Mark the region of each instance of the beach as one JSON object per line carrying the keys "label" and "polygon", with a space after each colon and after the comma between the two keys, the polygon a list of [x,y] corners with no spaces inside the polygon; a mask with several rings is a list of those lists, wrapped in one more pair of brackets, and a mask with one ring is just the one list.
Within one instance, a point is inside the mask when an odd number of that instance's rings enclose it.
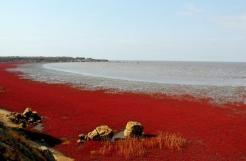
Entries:
{"label": "beach", "polygon": [[190,161],[194,160],[213,161],[238,161],[246,159],[246,147],[244,141],[246,138],[246,106],[244,102],[231,102],[224,104],[217,104],[206,98],[198,98],[188,95],[169,95],[154,93],[143,93],[122,91],[116,92],[110,92],[105,89],[98,89],[94,90],[77,88],[68,84],[60,83],[51,83],[36,81],[22,77],[22,73],[10,72],[5,69],[17,67],[15,66],[19,64],[9,63],[0,63],[0,85],[4,91],[0,93],[0,108],[12,111],[23,111],[26,107],[30,107],[34,109],[44,117],[44,127],[43,132],[63,140],[62,144],[56,146],[55,148],[66,155],[79,161],[99,160],[112,161],[124,160],[125,159],[113,154],[109,156],[94,155],[90,152],[97,150],[101,146],[100,142],[91,141],[84,144],[80,144],[76,143],[77,137],[80,133],[84,133],[88,132],[95,127],[102,124],[106,124],[118,131],[123,130],[128,120],[137,120],[143,124],[145,133],[152,134],[158,134],[158,132],[163,131],[179,133],[189,141],[186,147],[180,152],[164,149],[153,149],[140,158],[130,158],[133,160],[139,161],[182,160]]}

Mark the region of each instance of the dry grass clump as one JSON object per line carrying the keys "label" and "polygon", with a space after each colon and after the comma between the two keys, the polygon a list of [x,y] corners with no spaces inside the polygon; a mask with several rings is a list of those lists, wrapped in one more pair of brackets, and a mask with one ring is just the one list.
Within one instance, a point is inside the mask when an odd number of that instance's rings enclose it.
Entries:
{"label": "dry grass clump", "polygon": [[168,133],[162,132],[157,136],[159,137],[155,138],[157,143],[155,143],[155,140],[154,143],[158,145],[161,150],[162,148],[166,148],[174,150],[181,151],[187,143],[187,139],[186,139],[182,136],[180,134],[172,133]]}
{"label": "dry grass clump", "polygon": [[102,155],[108,155],[114,153],[120,156],[122,156],[126,158],[133,157],[138,157],[143,156],[146,152],[146,148],[145,148],[142,140],[132,139],[125,139],[127,140],[123,140],[115,142],[116,143],[107,142],[99,149],[98,153]]}
{"label": "dry grass clump", "polygon": [[154,149],[169,149],[177,151],[181,151],[187,143],[187,139],[186,139],[179,134],[175,133],[161,132],[158,136],[150,138],[136,139],[138,138],[131,138],[114,142],[106,142],[98,151],[99,154],[104,155],[109,155],[113,153],[126,158],[126,159],[132,157],[140,157],[146,154],[149,150]]}

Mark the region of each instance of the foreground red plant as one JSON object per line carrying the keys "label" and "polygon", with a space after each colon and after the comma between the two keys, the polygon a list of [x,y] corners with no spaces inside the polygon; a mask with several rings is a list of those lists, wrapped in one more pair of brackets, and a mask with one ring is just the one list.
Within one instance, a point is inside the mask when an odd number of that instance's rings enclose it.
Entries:
{"label": "foreground red plant", "polygon": [[126,159],[133,157],[142,157],[146,154],[151,150],[157,148],[162,150],[163,149],[169,149],[173,150],[180,151],[184,148],[187,143],[187,139],[178,134],[174,133],[165,132],[161,132],[158,136],[150,138],[144,138],[140,139],[136,138],[129,138],[124,140],[120,140],[115,142],[105,142],[103,146],[98,150],[99,151],[94,152],[102,155],[108,155],[114,153],[125,158]]}
{"label": "foreground red plant", "polygon": [[0,86],[0,93],[4,93],[4,91],[3,87]]}

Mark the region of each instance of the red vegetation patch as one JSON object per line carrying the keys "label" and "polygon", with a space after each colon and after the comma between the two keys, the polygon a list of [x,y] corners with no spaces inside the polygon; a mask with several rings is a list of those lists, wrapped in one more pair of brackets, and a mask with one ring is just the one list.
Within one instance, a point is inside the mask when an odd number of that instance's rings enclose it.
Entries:
{"label": "red vegetation patch", "polygon": [[136,157],[138,158],[148,154],[148,153],[154,149],[160,149],[160,150],[164,149],[168,149],[177,151],[181,151],[185,146],[187,144],[187,140],[183,137],[180,135],[175,133],[161,132],[157,137],[147,138],[138,139],[132,138],[127,139],[114,142],[106,142],[99,150],[95,152],[95,154],[106,155],[116,154],[127,159],[131,158]]}
{"label": "red vegetation patch", "polygon": [[4,91],[3,87],[0,86],[0,93],[3,93]]}
{"label": "red vegetation patch", "polygon": [[69,144],[62,144],[56,147],[67,155],[72,157],[79,161],[96,160],[115,161],[124,160],[113,153],[111,157],[90,155],[90,151],[97,149],[100,143],[96,142],[90,142],[80,145],[76,144],[77,136],[81,133],[89,132],[92,128],[102,124],[106,124],[116,130],[121,131],[128,120],[138,120],[144,125],[146,133],[158,133],[158,131],[162,131],[179,132],[186,138],[193,141],[181,152],[177,152],[170,150],[163,150],[157,149],[152,151],[143,157],[133,160],[149,160],[153,161],[168,160],[184,160],[189,161],[193,160],[212,161],[228,160],[233,161],[245,160],[246,156],[246,148],[245,144],[246,136],[246,117],[245,113],[246,109],[246,105],[229,105],[221,107],[210,104],[206,101],[189,100],[166,96],[159,98],[147,95],[123,93],[115,94],[102,91],[83,91],[64,85],[53,85],[21,79],[16,75],[12,73],[8,73],[5,69],[15,65],[7,64],[0,64],[0,84],[6,91],[0,95],[0,107],[4,107],[8,110],[21,112],[27,107],[31,107],[45,117],[44,124],[44,131],[51,135],[69,140]]}

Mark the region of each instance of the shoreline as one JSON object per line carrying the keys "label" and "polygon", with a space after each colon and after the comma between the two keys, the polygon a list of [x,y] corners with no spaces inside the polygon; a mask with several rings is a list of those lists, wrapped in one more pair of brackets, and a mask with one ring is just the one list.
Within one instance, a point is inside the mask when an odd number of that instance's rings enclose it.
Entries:
{"label": "shoreline", "polygon": [[[134,69],[130,68],[126,68],[126,65],[137,64],[142,64],[142,66],[141,66],[137,68],[144,67],[143,65],[149,65],[150,64],[143,64],[148,62],[124,62],[110,61],[112,62],[93,62],[95,63],[89,62],[66,62],[46,63],[42,63],[41,69],[44,69],[52,71],[61,72],[65,74],[67,73],[98,78],[111,79],[119,81],[127,81],[131,82],[148,83],[155,84],[170,85],[191,86],[203,86],[224,87],[228,86],[237,87],[242,87],[246,86],[246,84],[239,83],[235,84],[236,83],[230,82],[228,85],[223,82],[218,83],[218,81],[216,82],[205,82],[201,80],[198,82],[194,82],[186,80],[187,81],[180,81],[173,79],[170,81],[168,77],[164,80],[159,78],[152,79],[146,77],[138,78],[131,75],[130,76],[125,74],[123,75],[118,75],[114,72],[110,74],[111,73],[103,73],[105,72],[100,73],[101,68],[98,72],[97,68],[95,72],[94,70],[91,71],[92,66],[89,66],[87,70],[80,70],[84,68],[85,68],[89,65],[93,64],[93,66],[99,64],[103,64],[102,68],[106,68],[110,67],[110,64],[119,64],[123,66],[124,68],[120,70],[125,70],[129,72]],[[202,63],[193,62],[189,62],[195,64],[201,64],[202,66]],[[155,69],[152,68],[152,69],[151,73],[155,73]],[[183,72],[190,72],[192,71],[187,71],[187,66],[183,66],[186,67],[186,71]],[[158,62],[161,63],[166,63],[168,62],[162,61]],[[225,64],[223,63],[215,63],[216,65],[221,64]],[[175,64],[170,64],[170,66],[174,65]],[[212,71],[215,68],[211,68]],[[163,73],[157,73],[160,75]],[[88,64],[87,65],[84,66],[84,64]],[[165,66],[166,68],[165,64],[161,64]],[[183,63],[185,62],[181,62],[179,63]],[[150,73],[146,73],[144,74],[148,74]],[[169,73],[167,74],[171,74],[173,73]],[[210,81],[212,80],[208,80],[206,81]],[[152,62],[155,63],[157,62]],[[205,65],[204,63],[203,66]],[[200,66],[195,66],[198,67]],[[141,72],[143,71],[138,71]],[[183,73],[178,73],[181,74]]]}
{"label": "shoreline", "polygon": [[242,140],[246,140],[246,133],[242,133],[246,130],[246,104],[228,105],[222,105],[212,104],[207,100],[198,100],[193,98],[187,99],[184,97],[169,96],[163,95],[159,97],[143,94],[129,93],[125,92],[119,93],[109,93],[102,90],[94,90],[96,91],[76,89],[64,84],[49,84],[20,78],[18,75],[6,71],[7,68],[14,67],[16,64],[0,63],[0,85],[5,90],[0,95],[0,107],[13,111],[21,111],[26,107],[31,107],[45,117],[44,124],[44,132],[67,141],[54,148],[59,150],[68,156],[80,161],[95,160],[97,159],[102,160],[113,161],[121,159],[116,156],[101,157],[99,156],[93,156],[89,153],[99,147],[100,143],[94,142],[90,142],[83,145],[76,144],[77,135],[83,132],[87,132],[94,127],[101,124],[108,124],[119,132],[128,120],[138,120],[144,124],[146,133],[157,133],[162,130],[173,132],[179,132],[192,142],[183,152],[179,153],[166,150],[154,150],[150,155],[143,158],[137,158],[134,160],[193,160],[199,158],[199,160],[240,160],[246,157],[246,148]]}
{"label": "shoreline", "polygon": [[19,75],[24,79],[29,79],[46,83],[51,84],[67,84],[76,88],[79,88],[83,90],[93,90],[91,91],[100,90],[104,90],[110,92],[118,93],[119,92],[140,94],[138,93],[149,95],[149,94],[156,95],[167,95],[177,97],[191,96],[197,99],[206,99],[211,101],[211,103],[222,104],[231,104],[235,103],[238,104],[246,104],[246,86],[225,86],[193,85],[177,84],[155,83],[145,82],[131,81],[115,79],[99,77],[94,77],[66,72],[51,70],[43,68],[43,64],[20,64],[17,68],[9,70],[13,72],[23,73]]}

